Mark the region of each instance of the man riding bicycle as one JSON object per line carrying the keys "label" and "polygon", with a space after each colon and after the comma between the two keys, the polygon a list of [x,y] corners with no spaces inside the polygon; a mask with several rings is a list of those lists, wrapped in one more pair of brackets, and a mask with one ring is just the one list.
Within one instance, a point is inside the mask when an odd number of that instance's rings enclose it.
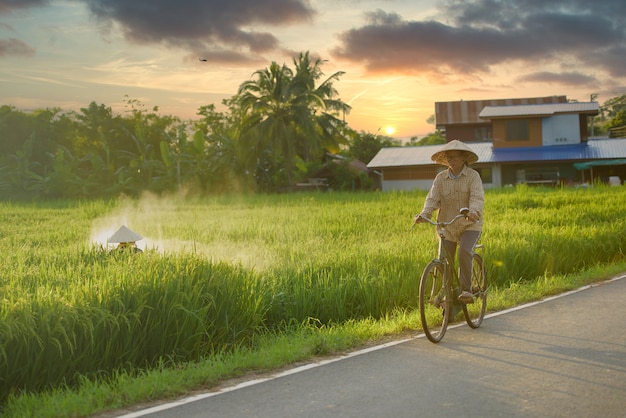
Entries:
{"label": "man riding bicycle", "polygon": [[461,208],[469,208],[467,216],[444,229],[444,247],[453,265],[458,243],[459,276],[462,287],[462,291],[458,298],[461,303],[474,303],[471,285],[472,261],[473,250],[482,232],[482,216],[484,205],[484,192],[480,175],[468,166],[478,161],[478,156],[463,142],[456,140],[452,140],[431,156],[433,162],[449,167],[437,175],[427,196],[421,213],[415,217],[415,223],[426,222],[422,217],[430,219],[434,211],[438,210],[437,221],[449,221],[457,215]]}

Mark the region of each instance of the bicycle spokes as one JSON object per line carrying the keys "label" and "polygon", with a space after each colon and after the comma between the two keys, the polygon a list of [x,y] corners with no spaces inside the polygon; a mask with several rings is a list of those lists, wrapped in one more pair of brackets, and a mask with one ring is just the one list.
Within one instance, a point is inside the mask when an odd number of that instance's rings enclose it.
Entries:
{"label": "bicycle spokes", "polygon": [[434,261],[427,266],[422,275],[420,282],[419,299],[420,317],[422,322],[422,326],[428,339],[434,342],[439,342],[445,333],[449,318],[449,309],[447,309],[448,301],[446,297],[446,290],[444,284],[443,266],[440,262]]}
{"label": "bicycle spokes", "polygon": [[487,279],[482,258],[478,254],[474,254],[472,264],[472,292],[474,295],[474,302],[471,306],[465,305],[463,309],[466,321],[470,327],[475,328],[479,327],[483,320],[486,311],[487,289]]}

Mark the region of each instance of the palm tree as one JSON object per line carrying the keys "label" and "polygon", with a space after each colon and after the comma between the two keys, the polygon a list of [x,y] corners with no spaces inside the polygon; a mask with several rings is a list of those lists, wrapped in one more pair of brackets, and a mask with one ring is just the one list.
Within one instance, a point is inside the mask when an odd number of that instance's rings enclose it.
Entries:
{"label": "palm tree", "polygon": [[[273,61],[269,68],[256,71],[253,76],[255,79],[242,83],[238,92],[238,103],[243,113],[242,129],[241,136],[245,147],[250,151],[247,163],[249,169],[253,169],[251,163],[255,164],[259,161],[250,161],[257,159],[263,152],[267,148],[271,149],[275,160],[282,156],[286,162],[289,175],[293,173],[293,164],[295,153],[292,138],[293,126],[297,119],[296,115],[300,109],[295,105],[293,96],[290,92],[290,85],[293,75],[291,70],[284,65],[280,66]],[[289,177],[290,184],[293,177]]]}
{"label": "palm tree", "polygon": [[253,75],[253,80],[245,82],[240,86],[237,97],[237,101],[244,115],[241,136],[243,143],[257,159],[256,164],[260,163],[259,159],[269,147],[275,161],[282,159],[288,183],[294,185],[294,173],[297,158],[308,159],[323,154],[325,147],[337,145],[342,141],[338,131],[346,124],[338,117],[340,112],[348,113],[350,106],[334,98],[337,93],[332,84],[344,73],[340,72],[334,74],[316,88],[315,83],[323,74],[320,68],[322,61],[318,59],[312,63],[307,52],[294,61],[296,69],[295,73],[285,65],[280,66],[274,61],[267,69],[256,71]]}
{"label": "palm tree", "polygon": [[324,75],[321,69],[324,60],[317,58],[312,62],[308,52],[299,55],[298,60],[294,60],[296,71],[294,82],[301,95],[308,103],[308,108],[312,111],[311,126],[306,127],[303,138],[303,157],[307,161],[311,158],[321,157],[317,153],[329,150],[336,152],[340,144],[346,144],[346,136],[344,130],[346,126],[344,119],[346,114],[351,110],[350,106],[338,99],[338,93],[333,84],[345,73],[341,71],[333,74],[324,80],[316,88],[315,83]]}

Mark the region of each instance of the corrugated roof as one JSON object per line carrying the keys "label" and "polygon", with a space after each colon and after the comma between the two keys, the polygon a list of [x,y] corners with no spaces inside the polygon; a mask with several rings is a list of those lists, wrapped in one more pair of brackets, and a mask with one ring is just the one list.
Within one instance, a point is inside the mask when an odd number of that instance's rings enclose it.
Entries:
{"label": "corrugated roof", "polygon": [[497,163],[508,162],[547,161],[570,160],[581,160],[601,158],[598,154],[595,146],[590,146],[584,143],[570,145],[559,145],[540,147],[509,148],[493,149],[491,155],[491,162]]}
{"label": "corrugated roof", "polygon": [[580,113],[597,114],[599,111],[599,106],[597,102],[574,102],[570,103],[537,104],[527,105],[499,106],[487,106],[483,108],[479,115],[480,118],[486,119],[503,117],[522,116],[548,116],[560,113]]}
{"label": "corrugated roof", "polygon": [[[379,152],[370,162],[367,166],[371,168],[390,167],[421,165],[436,165],[431,159],[432,154],[438,151],[444,145],[426,145],[428,146],[408,147],[398,147],[382,148]],[[489,157],[491,153],[492,142],[484,142],[482,143],[466,143],[479,157],[479,162],[484,159]]]}
{"label": "corrugated roof", "polygon": [[[571,145],[557,145],[538,147],[512,148],[504,148],[494,149],[492,142],[466,143],[479,157],[477,164],[511,163],[515,162],[568,161],[584,161],[608,159],[619,159],[626,158],[626,138],[618,139],[594,139],[583,143]],[[398,147],[384,148],[366,165],[370,168],[377,168],[428,165],[435,165],[430,158],[432,154],[439,150],[442,145],[431,145],[433,146],[409,147]]]}
{"label": "corrugated roof", "polygon": [[519,98],[507,99],[471,100],[465,100],[445,102],[435,102],[435,114],[436,124],[438,128],[448,125],[485,123],[487,121],[479,119],[479,114],[485,106],[507,106],[537,104],[556,103],[567,103],[567,96],[549,96],[547,97]]}

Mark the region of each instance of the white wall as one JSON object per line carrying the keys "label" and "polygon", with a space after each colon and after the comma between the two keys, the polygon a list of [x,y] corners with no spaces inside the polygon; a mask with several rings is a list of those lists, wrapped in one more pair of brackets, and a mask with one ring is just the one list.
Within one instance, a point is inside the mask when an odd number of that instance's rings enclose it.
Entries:
{"label": "white wall", "polygon": [[[407,191],[419,189],[428,190],[432,187],[433,179],[417,180],[384,180],[384,175],[381,182],[381,188],[383,192],[390,191]],[[494,164],[491,166],[492,172],[492,183],[483,183],[483,187],[485,189],[502,187],[502,170],[500,164]]]}
{"label": "white wall", "polygon": [[382,180],[382,192],[397,190],[398,191],[407,191],[419,189],[425,190],[429,190],[432,185],[433,180]]}
{"label": "white wall", "polygon": [[503,186],[502,181],[502,174],[501,165],[499,164],[493,164],[495,165],[491,166],[492,170],[492,183],[490,184],[483,184],[483,188],[501,187]]}
{"label": "white wall", "polygon": [[576,144],[581,142],[579,122],[579,114],[562,114],[542,119],[542,145],[545,146],[557,145]]}
{"label": "white wall", "polygon": [[[433,180],[382,180],[382,192],[389,192],[394,190],[401,191],[418,190],[416,189],[426,190],[430,190],[430,188],[433,184]],[[483,183],[483,188],[488,189],[495,187],[500,187],[502,181],[498,173],[497,180],[495,175],[493,179],[492,178],[493,183]]]}

